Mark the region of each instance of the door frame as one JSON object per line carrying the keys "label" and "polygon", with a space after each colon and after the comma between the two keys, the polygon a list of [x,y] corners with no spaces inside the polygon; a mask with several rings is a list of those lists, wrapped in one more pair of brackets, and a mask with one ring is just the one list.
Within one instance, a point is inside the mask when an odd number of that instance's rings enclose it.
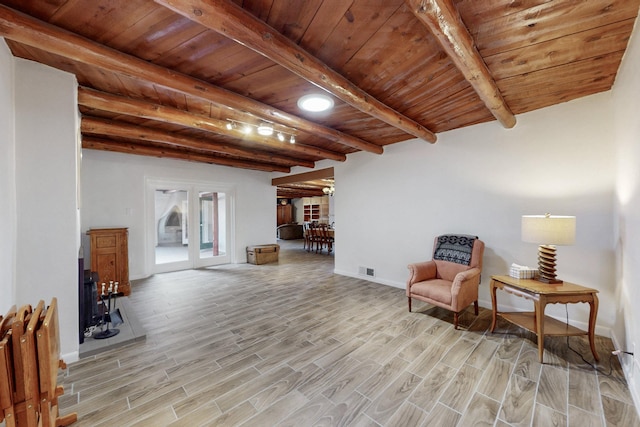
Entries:
{"label": "door frame", "polygon": [[[145,177],[145,261],[146,269],[150,274],[173,271],[200,268],[223,264],[236,263],[235,248],[235,186],[228,184],[212,181],[196,181],[149,177]],[[188,232],[189,238],[188,249],[189,255],[188,260],[174,263],[160,264],[155,263],[156,230],[155,207],[155,190],[170,188],[188,191]],[[224,256],[201,259],[199,255],[200,238],[199,225],[199,192],[212,192],[225,193],[226,201],[226,240],[227,250]]]}

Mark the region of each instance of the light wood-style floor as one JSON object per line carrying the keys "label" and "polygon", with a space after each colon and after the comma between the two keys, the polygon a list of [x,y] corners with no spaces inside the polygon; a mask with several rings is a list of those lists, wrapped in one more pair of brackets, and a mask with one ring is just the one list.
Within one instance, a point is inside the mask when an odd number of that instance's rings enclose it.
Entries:
{"label": "light wood-style floor", "polygon": [[[304,252],[301,241],[283,241],[279,263],[258,266],[246,264],[157,275],[134,283],[131,301],[148,332],[145,340],[70,364],[61,381],[66,390],[61,400],[61,413],[79,412],[78,426],[198,426],[202,425],[257,426],[573,426],[640,426],[638,416],[616,358],[611,358],[612,341],[598,336],[597,343],[601,361],[596,371],[567,347],[567,338],[547,338],[544,364],[538,363],[534,336],[501,322],[499,333],[489,334],[490,310],[483,309],[476,318],[471,308],[461,317],[462,330],[453,330],[451,313],[414,301],[414,312],[409,314],[404,290],[333,274],[333,256]],[[572,336],[569,343],[588,360],[593,360],[586,339]]]}

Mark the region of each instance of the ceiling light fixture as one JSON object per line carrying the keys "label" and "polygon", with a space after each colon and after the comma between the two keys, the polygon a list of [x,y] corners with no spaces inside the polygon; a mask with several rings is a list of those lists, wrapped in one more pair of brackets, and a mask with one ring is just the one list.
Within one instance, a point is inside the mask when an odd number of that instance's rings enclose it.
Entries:
{"label": "ceiling light fixture", "polygon": [[304,111],[313,112],[321,112],[329,110],[334,107],[334,102],[332,98],[324,94],[309,94],[301,97],[297,102],[298,107]]}
{"label": "ceiling light fixture", "polygon": [[281,143],[287,140],[292,144],[296,143],[296,138],[294,134],[287,131],[276,130],[273,123],[265,122],[261,122],[259,125],[251,123],[242,122],[231,119],[227,119],[227,122],[225,126],[227,130],[238,130],[247,135],[253,133],[254,131],[261,136],[277,138]]}
{"label": "ceiling light fixture", "polygon": [[324,194],[331,196],[333,196],[335,192],[335,188],[333,184],[332,183],[330,187],[324,187],[322,190]]}
{"label": "ceiling light fixture", "polygon": [[273,126],[271,124],[265,123],[261,123],[257,128],[258,135],[259,134],[263,136],[270,136],[273,134],[274,130]]}

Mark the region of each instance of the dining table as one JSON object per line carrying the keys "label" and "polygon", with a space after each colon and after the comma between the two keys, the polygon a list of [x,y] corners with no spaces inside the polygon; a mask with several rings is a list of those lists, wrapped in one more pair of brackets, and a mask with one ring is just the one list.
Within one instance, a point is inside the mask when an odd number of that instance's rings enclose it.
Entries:
{"label": "dining table", "polygon": [[[316,253],[321,252],[325,244],[327,245],[327,249],[329,253],[331,253],[335,242],[335,228],[327,227],[322,230],[326,236],[326,241],[321,240],[323,239],[315,240],[316,246]],[[305,227],[304,232],[305,247],[307,247],[307,251],[310,251],[314,240],[313,238],[314,232],[319,233],[320,231],[316,228],[314,231],[314,227]]]}

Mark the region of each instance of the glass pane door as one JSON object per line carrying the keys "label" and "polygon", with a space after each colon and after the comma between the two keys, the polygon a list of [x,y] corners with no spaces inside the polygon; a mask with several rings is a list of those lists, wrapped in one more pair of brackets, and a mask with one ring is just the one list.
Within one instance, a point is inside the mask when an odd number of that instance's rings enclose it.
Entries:
{"label": "glass pane door", "polygon": [[188,247],[189,239],[189,235],[188,231],[189,227],[188,203],[189,193],[187,190],[174,188],[155,189],[155,220],[154,224],[155,234],[155,264],[158,265],[184,263],[189,261],[189,252]]}
{"label": "glass pane door", "polygon": [[231,262],[230,238],[232,229],[231,220],[231,209],[232,192],[227,189],[204,183],[184,183],[149,179],[147,183],[147,206],[151,209],[147,210],[148,250],[147,254],[150,261],[150,272],[157,273],[217,265]]}
{"label": "glass pane door", "polygon": [[199,265],[211,265],[225,262],[229,262],[227,254],[227,227],[226,220],[227,198],[225,192],[215,192],[199,191],[199,238],[200,242],[199,251]]}
{"label": "glass pane door", "polygon": [[216,231],[218,224],[216,220],[217,202],[217,193],[205,193],[201,192],[199,196],[200,214],[200,252],[201,256],[208,254],[217,255],[217,248],[214,247],[214,242],[217,238]]}

